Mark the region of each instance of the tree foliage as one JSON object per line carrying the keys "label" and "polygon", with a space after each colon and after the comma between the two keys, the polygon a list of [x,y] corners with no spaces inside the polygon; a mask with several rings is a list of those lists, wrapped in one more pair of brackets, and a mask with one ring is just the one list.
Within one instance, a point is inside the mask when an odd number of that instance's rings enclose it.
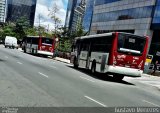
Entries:
{"label": "tree foliage", "polygon": [[53,21],[54,23],[54,27],[55,27],[53,32],[54,32],[55,35],[57,32],[57,30],[62,21],[61,20],[57,15],[60,9],[55,2],[55,4],[54,4],[53,5],[53,6],[51,10],[49,15]]}
{"label": "tree foliage", "polygon": [[26,17],[20,17],[17,21],[16,23],[11,23],[9,22],[4,24],[0,26],[0,38],[3,39],[7,36],[13,36],[17,38],[17,39],[21,39],[25,36],[29,35],[32,36],[36,36],[40,35],[48,37],[52,37],[52,34],[47,32],[45,28],[41,26],[39,27],[34,27],[30,26],[29,22]]}

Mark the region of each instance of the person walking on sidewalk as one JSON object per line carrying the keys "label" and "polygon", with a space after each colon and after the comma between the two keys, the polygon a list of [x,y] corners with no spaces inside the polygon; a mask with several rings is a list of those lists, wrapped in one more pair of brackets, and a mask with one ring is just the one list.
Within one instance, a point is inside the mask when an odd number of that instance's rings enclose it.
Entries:
{"label": "person walking on sidewalk", "polygon": [[156,63],[155,61],[153,71],[151,74],[152,75],[154,75],[157,69],[157,67],[158,61],[156,59]]}

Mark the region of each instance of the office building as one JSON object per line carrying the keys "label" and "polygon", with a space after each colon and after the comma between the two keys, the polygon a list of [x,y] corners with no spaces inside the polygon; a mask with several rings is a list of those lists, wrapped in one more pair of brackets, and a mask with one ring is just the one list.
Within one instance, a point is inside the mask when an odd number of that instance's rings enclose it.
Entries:
{"label": "office building", "polygon": [[72,22],[73,20],[74,10],[77,5],[78,5],[78,1],[76,0],[68,0],[67,12],[66,15],[65,26],[66,28],[71,29]]}
{"label": "office building", "polygon": [[0,23],[5,23],[6,19],[6,11],[7,7],[6,2],[7,4],[7,0],[0,0]]}
{"label": "office building", "polygon": [[8,0],[8,6],[7,17],[7,21],[10,22],[16,22],[18,18],[19,19],[21,17],[26,17],[29,21],[31,26],[33,26],[34,22],[35,14],[35,12],[37,0]]}
{"label": "office building", "polygon": [[84,16],[85,8],[85,4],[86,6],[85,1],[86,0],[83,0],[75,7],[73,16],[73,20],[71,24],[71,33],[75,33],[77,31],[81,28]]}
{"label": "office building", "polygon": [[[83,26],[85,32],[89,32],[90,30],[92,19],[93,12],[94,4],[94,0],[86,0],[86,6],[85,10],[84,15],[82,26]],[[100,0],[100,1],[101,1],[102,0]]]}
{"label": "office building", "polygon": [[[69,0],[68,3],[67,12],[66,16],[65,27],[72,31],[76,31],[75,30],[76,28],[74,27],[76,22],[74,22],[78,20],[77,24],[78,23],[80,23],[76,25],[79,25],[81,22],[83,29],[84,27],[84,31],[87,32],[91,31],[90,30],[92,18],[93,13],[94,1],[95,0]],[[82,5],[81,3],[85,2],[83,3],[86,3]],[[72,29],[73,27],[73,30]]]}
{"label": "office building", "polygon": [[133,33],[139,35],[146,35],[150,36],[150,45],[149,54],[154,55],[154,59],[160,59],[160,11],[160,0],[95,0],[93,15],[91,27],[90,34],[96,34],[109,32],[116,31],[126,32]]}

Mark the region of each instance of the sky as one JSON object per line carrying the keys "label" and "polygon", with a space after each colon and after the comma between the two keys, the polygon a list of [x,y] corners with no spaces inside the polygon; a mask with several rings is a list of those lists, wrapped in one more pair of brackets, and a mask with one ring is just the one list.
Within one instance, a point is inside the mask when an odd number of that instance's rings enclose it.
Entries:
{"label": "sky", "polygon": [[[34,24],[35,26],[39,26],[39,20],[40,20],[40,25],[46,28],[47,30],[49,27],[49,30],[53,30],[54,28],[54,23],[50,17],[49,15],[50,11],[55,3],[56,3],[59,8],[59,11],[56,16],[60,18],[62,22],[62,25],[64,25],[66,16],[66,12],[68,0],[37,0],[36,12],[35,16],[35,20]],[[40,19],[39,19],[39,15],[40,15]]]}

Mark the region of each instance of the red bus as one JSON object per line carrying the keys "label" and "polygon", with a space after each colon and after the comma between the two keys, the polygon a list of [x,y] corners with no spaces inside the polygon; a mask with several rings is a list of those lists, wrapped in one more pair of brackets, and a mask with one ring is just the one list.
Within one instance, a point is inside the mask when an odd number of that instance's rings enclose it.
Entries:
{"label": "red bus", "polygon": [[23,41],[23,49],[25,53],[38,54],[48,56],[53,56],[53,54],[55,46],[55,40],[50,38],[37,36],[28,36],[24,38]]}
{"label": "red bus", "polygon": [[75,67],[79,67],[83,68],[90,69],[92,73],[98,72],[101,73],[110,73],[114,76],[113,77],[119,80],[123,79],[124,76],[137,77],[141,76],[142,75],[147,54],[148,45],[149,37],[147,36],[138,36],[133,34],[118,32],[113,32],[111,33],[99,34],[87,36],[79,37],[76,38],[74,43],[72,47],[71,58],[71,63],[73,63]]}

